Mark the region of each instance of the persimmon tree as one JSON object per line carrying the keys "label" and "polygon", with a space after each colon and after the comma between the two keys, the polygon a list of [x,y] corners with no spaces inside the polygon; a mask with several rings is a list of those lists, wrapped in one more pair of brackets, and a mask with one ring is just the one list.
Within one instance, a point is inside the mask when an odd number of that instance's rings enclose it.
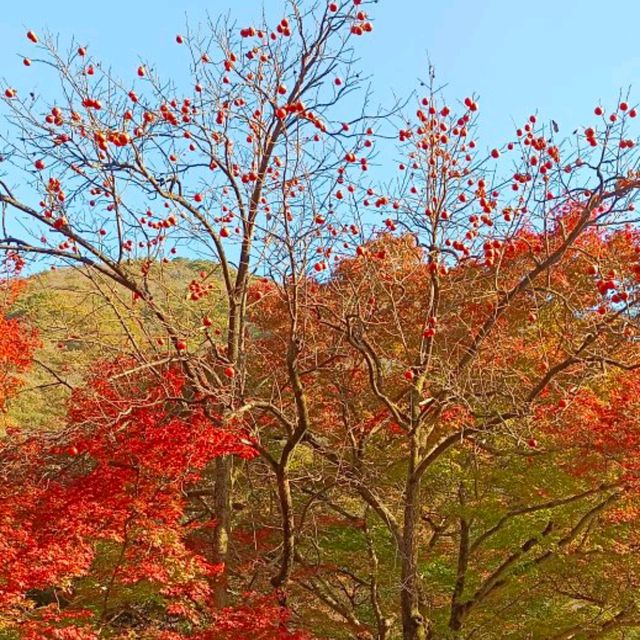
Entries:
{"label": "persimmon tree", "polygon": [[[402,176],[395,195],[366,194],[352,206],[390,207],[385,234],[358,247],[353,257],[339,259],[329,278],[307,284],[307,395],[312,425],[305,442],[335,470],[319,483],[318,494],[330,493],[332,506],[354,530],[362,530],[363,520],[375,513],[385,527],[400,559],[399,587],[404,638],[419,638],[492,632],[483,611],[495,605],[496,596],[527,569],[533,574],[574,552],[579,558],[602,513],[626,496],[633,502],[634,488],[629,460],[596,464],[599,472],[589,485],[577,483],[570,472],[561,487],[545,488],[543,461],[554,470],[581,468],[575,446],[579,442],[603,456],[634,452],[635,415],[620,401],[620,416],[607,404],[590,408],[608,417],[587,430],[582,420],[571,426],[567,405],[603,393],[623,371],[633,378],[637,361],[636,293],[638,245],[633,202],[637,191],[636,159],[625,152],[634,145],[618,127],[636,116],[625,102],[602,122],[600,133],[589,127],[575,149],[556,143],[554,131],[544,131],[533,116],[503,149],[516,155],[513,177],[502,181],[493,167],[501,152],[476,162],[470,135],[476,104],[468,98],[459,116],[432,94],[421,101],[416,123],[399,130],[407,158],[398,164]],[[595,634],[637,622],[636,604],[601,600],[600,621],[574,622],[562,631],[562,620],[536,619],[524,622],[570,636],[578,630]],[[444,595],[423,579],[420,545],[426,544],[441,562],[454,538],[457,548],[449,564],[455,576],[446,605],[438,604]],[[537,469],[538,479],[525,494],[521,485],[512,497],[492,502],[490,486],[505,459],[516,469]],[[357,609],[339,596],[344,581],[328,563],[321,601],[358,629]],[[282,293],[281,324],[272,324],[278,308],[254,320],[267,323],[263,367],[272,362],[286,326],[287,291]],[[533,527],[525,538],[521,530],[499,554],[491,548],[492,538],[524,523]],[[378,602],[365,605],[377,613],[377,637],[393,637]],[[349,580],[374,591],[375,582],[365,574]],[[345,508],[357,495],[364,505],[357,513]],[[333,596],[326,595],[326,580],[335,580]],[[559,514],[540,524],[538,513],[551,514]],[[444,474],[452,485],[437,486]],[[576,428],[583,438],[566,438]],[[583,510],[567,514],[567,504]],[[421,492],[425,482],[433,492]]]}
{"label": "persimmon tree", "polygon": [[[59,93],[46,102],[8,86],[3,90],[7,124],[0,195],[4,220],[0,247],[16,259],[75,268],[118,322],[121,354],[99,359],[69,394],[69,409],[63,429],[37,434],[24,425],[4,442],[2,595],[9,627],[26,637],[92,637],[103,634],[167,638],[300,637],[300,627],[321,638],[606,637],[638,624],[637,605],[628,592],[637,572],[625,535],[636,520],[636,415],[638,239],[634,207],[640,183],[633,125],[637,110],[623,99],[609,112],[596,106],[593,121],[567,139],[532,115],[503,146],[485,153],[474,135],[479,101],[469,96],[454,107],[435,89],[416,99],[410,116],[397,106],[370,114],[342,99],[361,87],[351,44],[374,30],[365,1],[287,3],[280,22],[242,27],[221,23],[176,36],[175,48],[185,56],[185,76],[167,82],[149,61],[132,65],[132,78],[119,80],[76,42],[65,54],[51,37],[29,32],[28,75],[42,64],[59,81]],[[202,271],[175,290],[167,275],[178,255],[201,260]],[[397,160],[382,165],[384,185],[369,177],[379,147]],[[76,335],[74,341],[106,345],[99,335]],[[606,595],[596,593],[607,572]]]}
{"label": "persimmon tree", "polygon": [[[138,86],[118,81],[89,56],[86,45],[74,46],[68,54],[58,51],[51,36],[41,41],[31,30],[26,37],[38,49],[28,62],[47,64],[56,74],[62,89],[53,104],[41,105],[7,87],[4,92],[10,124],[24,133],[18,146],[10,136],[3,154],[5,165],[34,171],[31,186],[38,197],[21,194],[5,180],[2,184],[6,235],[0,243],[7,251],[50,257],[79,268],[118,316],[127,342],[123,347],[134,377],[149,370],[162,373],[167,362],[177,362],[187,378],[184,394],[195,404],[217,403],[219,413],[234,421],[233,412],[244,395],[247,287],[254,274],[264,270],[264,250],[275,238],[281,252],[283,229],[292,225],[299,242],[318,224],[309,214],[294,222],[293,212],[304,210],[337,180],[334,169],[341,163],[346,142],[365,125],[361,112],[347,125],[335,106],[359,84],[352,66],[351,41],[373,30],[364,8],[346,3],[301,7],[291,2],[278,25],[240,28],[212,24],[203,32],[176,36],[176,47],[183,48],[189,81],[182,85],[164,82],[150,64],[139,64],[132,70]],[[183,316],[152,283],[162,281],[162,267],[183,247],[212,261],[199,278],[184,284],[184,296],[196,308],[212,293],[214,277],[224,284],[224,310],[214,318],[205,310]],[[215,456],[212,564],[223,567],[214,585],[217,607],[225,605],[232,480],[231,456]],[[274,468],[281,490],[285,542],[281,565],[270,580],[277,589],[286,582],[292,566],[292,541],[286,467],[305,427],[301,425],[288,439]],[[145,323],[121,309],[123,295],[145,310]],[[312,194],[311,182],[326,186]],[[291,346],[298,339],[291,330]]]}
{"label": "persimmon tree", "polygon": [[[305,206],[308,182],[328,183],[336,179],[333,169],[342,160],[344,140],[352,135],[337,117],[336,104],[359,84],[352,67],[351,40],[373,29],[364,10],[351,3],[304,8],[289,4],[288,13],[277,25],[232,29],[225,24],[175,39],[184,52],[190,81],[181,87],[164,83],[149,64],[132,69],[139,86],[121,84],[91,59],[83,45],[66,56],[56,50],[50,37],[41,44],[33,31],[28,36],[57,73],[63,86],[58,101],[45,110],[7,88],[4,95],[13,125],[27,133],[22,148],[9,140],[4,162],[36,170],[34,185],[42,200],[30,203],[4,183],[2,200],[7,216],[19,211],[36,231],[32,237],[5,237],[2,246],[49,256],[80,266],[104,288],[116,283],[148,310],[148,321],[142,336],[131,334],[128,348],[144,368],[168,357],[181,361],[194,389],[205,397],[214,396],[230,410],[239,402],[244,386],[247,287],[253,274],[262,268],[264,248],[293,218],[292,210]],[[207,300],[213,277],[221,277],[225,293],[225,319],[211,319],[204,311],[196,324],[181,320],[153,293],[149,283],[155,271],[185,244],[193,254],[215,260],[215,265],[184,288],[191,303]],[[216,562],[226,562],[231,484],[231,459],[220,457],[216,477]],[[296,234],[308,233],[314,219],[306,216]],[[217,598],[224,603],[224,584],[220,582]]]}

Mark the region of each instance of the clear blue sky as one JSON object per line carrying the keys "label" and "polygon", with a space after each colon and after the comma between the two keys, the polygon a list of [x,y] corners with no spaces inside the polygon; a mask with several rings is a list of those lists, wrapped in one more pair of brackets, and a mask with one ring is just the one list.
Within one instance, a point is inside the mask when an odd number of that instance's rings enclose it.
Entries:
{"label": "clear blue sky", "polygon": [[[511,121],[520,121],[537,108],[544,118],[554,118],[566,133],[589,120],[596,102],[615,103],[619,90],[633,84],[640,75],[640,49],[637,45],[640,5],[639,0],[620,0],[608,3],[592,0],[384,0],[369,9],[375,20],[375,32],[358,43],[364,70],[373,74],[379,101],[390,98],[391,90],[402,96],[417,86],[417,77],[426,77],[427,53],[436,67],[439,81],[448,84],[447,95],[461,98],[474,91],[480,95],[481,115],[480,124],[481,138],[486,145],[502,142],[512,133]],[[2,75],[12,81],[32,71],[34,83],[41,70],[24,70],[17,53],[29,51],[24,31],[49,29],[66,41],[73,35],[90,45],[93,55],[112,63],[114,70],[130,78],[141,56],[155,63],[162,74],[169,74],[176,69],[174,35],[183,30],[186,15],[193,24],[203,19],[208,11],[211,16],[230,11],[244,25],[260,15],[260,2],[217,0],[112,0],[92,2],[35,0],[4,0],[0,20],[0,65]],[[283,5],[281,0],[264,0],[268,13]],[[46,85],[39,84],[40,92],[46,93]]]}

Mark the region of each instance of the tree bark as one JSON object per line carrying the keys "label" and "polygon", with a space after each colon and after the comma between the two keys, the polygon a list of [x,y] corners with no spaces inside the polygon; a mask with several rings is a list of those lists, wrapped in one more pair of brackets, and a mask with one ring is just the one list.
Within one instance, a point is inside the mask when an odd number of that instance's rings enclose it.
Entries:
{"label": "tree bark", "polygon": [[417,569],[416,526],[417,513],[419,504],[419,480],[414,473],[416,455],[412,457],[405,492],[401,577],[401,607],[403,634],[403,640],[427,640],[427,622],[420,611],[419,580]]}
{"label": "tree bark", "polygon": [[233,482],[232,475],[232,468],[233,462],[231,456],[224,456],[216,459],[215,464],[215,478],[214,483],[215,497],[214,502],[215,506],[216,524],[213,542],[213,563],[223,564],[223,571],[216,579],[214,583],[214,602],[218,609],[227,605],[227,569],[229,545],[232,486]]}
{"label": "tree bark", "polygon": [[295,524],[291,491],[287,467],[277,470],[277,484],[283,530],[282,536],[283,544],[283,551],[278,574],[272,577],[271,582],[275,589],[279,589],[286,585],[293,566],[295,551]]}

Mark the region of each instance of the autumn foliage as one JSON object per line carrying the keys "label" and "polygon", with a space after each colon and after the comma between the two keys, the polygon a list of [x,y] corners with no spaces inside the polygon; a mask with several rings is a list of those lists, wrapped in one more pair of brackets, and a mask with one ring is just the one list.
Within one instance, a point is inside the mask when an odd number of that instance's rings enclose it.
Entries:
{"label": "autumn foliage", "polygon": [[21,375],[30,367],[33,353],[38,343],[37,336],[33,329],[16,317],[12,317],[11,313],[12,307],[23,286],[19,280],[6,280],[0,281],[0,410],[4,408],[8,399],[18,391],[21,383]]}
{"label": "autumn foliage", "polygon": [[[279,22],[235,27],[222,23],[178,34],[172,44],[185,59],[184,75],[174,85],[150,62],[136,62],[121,81],[82,44],[62,53],[52,36],[28,31],[21,72],[52,72],[61,89],[46,101],[26,99],[23,88],[4,87],[4,117],[13,135],[4,139],[0,198],[5,219],[0,246],[13,270],[2,281],[0,295],[0,405],[7,415],[0,445],[0,638],[21,639],[300,640],[312,638],[387,640],[534,638],[631,638],[640,629],[638,544],[640,431],[639,328],[640,235],[634,208],[640,192],[634,106],[626,95],[610,107],[596,106],[591,120],[564,140],[557,125],[530,115],[500,147],[484,149],[476,137],[480,101],[472,94],[453,104],[432,83],[420,96],[384,109],[354,108],[347,95],[366,95],[356,66],[357,42],[375,35],[369,2],[287,2]],[[25,398],[55,394],[64,401],[55,425],[25,407]]]}

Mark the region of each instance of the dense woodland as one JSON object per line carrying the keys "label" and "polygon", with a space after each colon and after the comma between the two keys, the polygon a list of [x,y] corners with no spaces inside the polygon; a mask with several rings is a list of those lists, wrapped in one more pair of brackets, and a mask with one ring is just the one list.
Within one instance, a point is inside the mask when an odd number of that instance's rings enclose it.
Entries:
{"label": "dense woodland", "polygon": [[51,34],[27,32],[23,74],[49,80],[50,96],[3,87],[0,152],[0,252],[0,639],[5,640],[285,640],[640,639],[640,320],[640,229],[635,208],[640,186],[636,109],[629,95],[613,96],[569,136],[533,115],[493,150],[478,141],[479,98],[445,96],[430,69],[415,94],[393,105],[375,106],[368,93],[367,60],[358,60],[358,43],[375,29],[373,2],[292,0],[282,5],[281,22],[240,25],[223,20],[188,28],[171,43],[184,65],[184,76],[169,79],[153,63],[133,64],[129,77],[117,78],[84,41],[61,43]]}

